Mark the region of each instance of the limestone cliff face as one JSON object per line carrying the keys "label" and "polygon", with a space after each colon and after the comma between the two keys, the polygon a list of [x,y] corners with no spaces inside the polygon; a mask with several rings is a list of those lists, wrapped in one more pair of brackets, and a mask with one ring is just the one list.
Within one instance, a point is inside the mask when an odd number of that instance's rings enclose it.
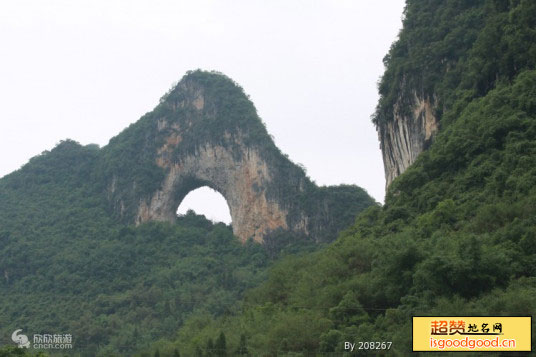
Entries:
{"label": "limestone cliff face", "polygon": [[187,155],[176,161],[171,159],[173,150],[181,137],[174,133],[159,151],[157,162],[159,166],[165,169],[166,175],[162,187],[148,197],[141,200],[135,222],[140,223],[152,220],[167,221],[174,222],[177,208],[190,190],[203,186],[208,186],[221,193],[226,199],[229,206],[235,235],[244,241],[251,237],[256,241],[261,242],[266,234],[277,229],[288,229],[286,220],[288,212],[284,209],[274,200],[268,200],[263,188],[272,180],[267,164],[260,156],[257,150],[250,150],[240,143],[240,159],[236,158],[230,150],[223,146],[206,144],[200,147],[195,154]]}
{"label": "limestone cliff face", "polygon": [[356,213],[374,202],[363,190],[353,186],[319,188],[309,180],[304,171],[279,151],[260,120],[253,105],[238,86],[228,78],[219,74],[196,71],[185,76],[181,82],[161,99],[160,105],[111,141],[108,148],[108,160],[102,164],[107,177],[108,197],[117,216],[124,221],[139,224],[152,220],[174,222],[179,204],[189,192],[199,187],[208,186],[222,194],[229,205],[234,234],[244,243],[249,238],[261,243],[275,234],[289,232],[320,241],[333,239],[338,231],[352,222]]}
{"label": "limestone cliff face", "polygon": [[438,121],[434,114],[434,107],[428,98],[424,98],[413,93],[414,97],[413,102],[409,111],[403,111],[402,105],[399,100],[394,106],[392,120],[380,122],[376,125],[382,152],[386,183],[387,188],[395,178],[402,173],[415,161],[419,154],[429,146],[434,136],[438,129]]}

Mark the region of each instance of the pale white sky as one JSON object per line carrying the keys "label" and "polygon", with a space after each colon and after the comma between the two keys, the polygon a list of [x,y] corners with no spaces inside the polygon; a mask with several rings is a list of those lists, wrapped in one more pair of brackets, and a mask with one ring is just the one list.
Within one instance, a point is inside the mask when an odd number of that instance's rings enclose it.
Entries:
{"label": "pale white sky", "polygon": [[[382,59],[399,32],[404,0],[263,0],[190,1],[90,0],[1,0],[0,8],[0,177],[17,169],[35,155],[52,148],[62,139],[71,138],[83,144],[96,143],[103,146],[123,129],[154,108],[161,96],[189,69],[219,70],[239,83],[250,96],[277,145],[295,162],[304,164],[311,178],[319,185],[356,184],[364,188],[378,201],[383,202],[385,181],[377,134],[370,120],[378,98],[376,84],[383,71]],[[225,203],[220,203],[219,208],[206,214],[216,219],[225,215]],[[206,205],[207,195],[193,200],[197,205]]]}

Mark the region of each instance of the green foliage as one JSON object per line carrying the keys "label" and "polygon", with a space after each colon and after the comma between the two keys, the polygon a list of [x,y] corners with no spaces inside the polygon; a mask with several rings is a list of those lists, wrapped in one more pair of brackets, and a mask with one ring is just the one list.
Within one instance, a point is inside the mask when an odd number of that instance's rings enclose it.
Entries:
{"label": "green foliage", "polygon": [[100,184],[102,190],[109,189],[108,185],[113,182],[114,187],[119,190],[116,195],[127,195],[125,202],[127,212],[131,212],[134,208],[136,198],[149,194],[159,188],[164,178],[164,171],[156,165],[154,154],[159,146],[163,146],[163,137],[159,135],[157,124],[158,112],[154,111],[145,115],[139,120],[125,129],[118,135],[110,140],[109,144],[102,149],[100,160],[95,167],[93,176],[95,181]]}
{"label": "green foliage", "polygon": [[4,347],[0,347],[0,357],[13,357],[17,356],[28,357],[44,357],[48,356],[48,355],[42,352],[36,352],[34,353],[25,348],[19,348],[16,346],[2,346]]}
{"label": "green foliage", "polygon": [[[2,298],[0,334],[19,328],[36,333],[69,333],[75,336],[73,343],[77,352],[89,356],[98,355],[129,354],[139,351],[148,356],[157,354],[170,355],[182,347],[167,343],[188,318],[226,316],[238,312],[244,291],[259,284],[266,276],[265,270],[277,257],[318,249],[316,242],[283,230],[274,231],[264,246],[251,242],[240,244],[229,226],[213,223],[191,212],[177,219],[176,224],[154,223],[132,226],[139,202],[160,187],[167,172],[156,164],[158,152],[170,134],[168,124],[185,128],[174,159],[178,161],[209,143],[223,145],[237,155],[241,153],[237,145],[247,145],[264,157],[274,179],[264,188],[268,199],[283,197],[282,208],[290,211],[289,226],[302,219],[302,211],[310,212],[310,231],[324,233],[318,240],[326,242],[334,239],[338,231],[353,220],[356,213],[374,202],[365,191],[354,186],[326,187],[319,188],[307,178],[303,169],[279,151],[243,90],[229,78],[219,73],[195,71],[186,74],[182,81],[165,95],[157,107],[115,137],[102,149],[95,145],[82,146],[71,140],[62,141],[53,149],[33,158],[24,167],[0,180],[0,291]],[[215,347],[226,354],[236,350],[238,342],[220,336]],[[195,97],[197,91],[203,91],[205,101],[202,113],[182,103]],[[185,350],[187,356],[205,349],[206,339]],[[241,354],[248,354],[247,346],[241,345]],[[314,216],[315,207],[323,209]],[[152,344],[161,338],[161,344]]]}
{"label": "green foliage", "polygon": [[450,109],[461,96],[467,101],[484,95],[502,81],[511,81],[521,70],[533,68],[536,64],[536,34],[534,22],[536,15],[536,5],[531,0],[511,1],[480,0],[476,1],[453,0],[438,2],[429,1],[409,0],[404,11],[403,30],[384,59],[386,70],[379,84],[380,98],[374,118],[374,122],[379,124],[393,119],[395,107],[402,115],[409,115],[416,95],[434,102],[438,111],[437,115],[441,120],[443,111]]}
{"label": "green foliage", "polygon": [[[182,101],[186,100],[184,87],[188,88],[187,91],[202,91],[203,97],[203,109],[201,113],[184,109],[175,110],[169,115],[169,119],[183,125],[188,124],[188,131],[194,135],[184,136],[176,151],[180,155],[192,154],[207,142],[229,146],[235,145],[238,136],[249,147],[257,147],[262,148],[261,152],[274,151],[281,156],[265,126],[258,116],[253,104],[240,86],[231,79],[221,73],[196,70],[187,73],[176,87],[172,89],[168,95],[164,97],[160,106],[167,108],[177,105]],[[202,116],[203,120],[195,120]]]}
{"label": "green foliage", "polygon": [[249,355],[247,347],[246,337],[245,334],[241,334],[240,338],[240,342],[235,354],[239,356],[245,356]]}
{"label": "green foliage", "polygon": [[221,332],[214,346],[214,355],[219,357],[223,357],[227,356],[227,347],[226,338],[224,332]]}
{"label": "green foliage", "polygon": [[186,348],[199,335],[225,329],[230,348],[237,348],[242,335],[247,336],[248,350],[252,355],[343,353],[343,341],[393,341],[392,355],[405,355],[411,352],[411,316],[420,315],[440,316],[471,315],[506,316],[511,315],[534,316],[536,311],[536,158],[536,74],[534,63],[536,6],[531,1],[445,1],[409,1],[405,11],[404,30],[386,58],[387,69],[380,86],[381,98],[376,120],[387,119],[381,110],[392,107],[399,92],[416,87],[430,97],[440,92],[443,101],[442,128],[429,149],[404,173],[391,184],[383,207],[372,206],[359,215],[354,225],[345,230],[334,243],[317,252],[286,257],[271,268],[268,278],[263,284],[247,292],[241,312],[237,316],[204,321],[197,329],[187,321],[179,332],[176,343]]}
{"label": "green foliage", "polygon": [[[303,212],[309,217],[308,230],[318,242],[332,241],[341,229],[351,223],[357,213],[376,202],[363,189],[352,185],[342,185],[334,187],[318,187],[307,177],[303,167],[294,163],[278,149],[266,129],[253,104],[240,86],[221,73],[196,70],[186,74],[176,87],[164,96],[160,105],[169,108],[175,108],[165,118],[185,129],[180,142],[174,150],[175,160],[179,161],[185,156],[197,153],[206,145],[220,145],[231,151],[238,161],[245,145],[250,150],[255,150],[266,161],[273,179],[265,183],[264,189],[267,199],[275,199],[288,213],[289,227],[303,219]],[[201,112],[190,110],[180,104],[187,99],[184,93],[199,93],[203,94],[203,108]],[[280,245],[274,242],[274,249],[279,250]]]}
{"label": "green foliage", "polygon": [[[276,201],[280,208],[288,212],[287,225],[291,227],[302,223],[304,213],[309,217],[306,229],[317,242],[333,241],[341,228],[350,224],[357,213],[375,202],[362,188],[349,185],[334,187],[318,187],[307,177],[303,167],[294,163],[278,149],[252,103],[239,85],[221,73],[197,70],[188,72],[181,80],[163,96],[156,108],[112,139],[108,145],[101,150],[91,173],[92,179],[107,196],[114,216],[126,223],[134,223],[139,203],[160,188],[169,170],[156,164],[164,156],[171,162],[179,164],[188,157],[194,157],[209,146],[222,148],[231,154],[236,162],[240,162],[245,151],[258,155],[264,160],[271,178],[255,189],[262,190],[267,199]],[[193,189],[207,185],[217,189],[216,184],[199,178],[195,172],[182,185],[179,192],[175,192],[177,201]],[[172,150],[163,154],[161,149],[172,138],[177,138]],[[279,249],[281,245],[276,245],[273,249]]]}
{"label": "green foliage", "polygon": [[354,220],[357,213],[377,203],[363,189],[353,185],[339,185],[337,186],[331,186],[315,187],[303,193],[298,199],[300,206],[312,222],[309,226],[310,233],[317,237],[317,241],[324,242],[330,242],[337,236],[341,229],[350,225]]}
{"label": "green foliage", "polygon": [[[160,145],[157,120],[164,117],[179,123],[198,114],[170,110],[184,99],[178,86],[165,95],[157,108],[102,149],[67,141],[33,159],[22,169],[0,180],[0,270],[5,277],[0,283],[2,335],[19,328],[39,332],[69,332],[75,336],[74,344],[85,355],[150,354],[199,356],[214,355],[306,355],[343,353],[343,341],[393,341],[392,354],[407,355],[411,348],[411,315],[534,315],[536,311],[536,133],[535,4],[530,1],[409,1],[405,10],[404,29],[384,60],[387,68],[379,88],[381,97],[375,119],[377,123],[390,119],[396,101],[400,110],[409,112],[415,92],[437,102],[442,128],[431,147],[402,175],[391,184],[383,207],[372,205],[363,191],[347,186],[317,188],[296,165],[279,152],[240,87],[219,74],[197,71],[187,74],[182,84],[195,92],[201,83],[207,92],[222,93],[205,102],[205,108],[216,115],[191,124],[194,135],[182,142],[178,155],[196,150],[209,140],[233,146],[228,137],[242,134],[245,141],[260,148],[277,175],[267,190],[269,198],[284,194],[292,221],[303,207],[312,217],[312,230],[336,223],[332,235],[360,209],[370,206],[331,244],[319,251],[296,243],[287,232],[274,232],[263,247],[250,242],[239,245],[229,227],[189,213],[173,224],[154,223],[128,227],[111,218],[107,198],[102,193],[111,181],[137,183],[115,194],[126,198],[127,212],[138,199],[158,186],[163,174],[154,164],[154,150]],[[0,353],[21,353],[6,347]],[[229,136],[214,136],[228,131]]]}
{"label": "green foliage", "polygon": [[[207,331],[225,330],[232,350],[239,347],[239,336],[247,335],[249,352],[255,355],[286,353],[342,352],[343,342],[356,340],[393,341],[394,353],[405,354],[411,347],[411,316],[420,314],[439,315],[534,315],[536,311],[536,289],[534,264],[536,260],[536,205],[536,115],[532,108],[536,85],[536,71],[526,71],[518,76],[512,85],[500,85],[486,96],[469,104],[458,120],[441,132],[433,146],[404,174],[392,184],[384,207],[371,207],[358,217],[355,225],[343,232],[337,241],[320,252],[284,258],[272,268],[267,281],[247,294],[242,312],[235,317],[208,321],[196,332],[191,325],[187,336],[179,333],[178,344],[187,348],[190,339]],[[426,175],[425,179],[415,179],[415,175]]]}
{"label": "green foliage", "polygon": [[264,277],[264,271],[270,261],[263,246],[250,242],[242,246],[234,236],[230,226],[215,224],[191,212],[179,218],[176,224],[151,223],[135,227],[122,225],[110,217],[106,198],[101,195],[98,186],[87,180],[100,151],[93,146],[83,147],[71,140],[61,143],[51,151],[33,159],[21,169],[0,180],[0,259],[2,307],[0,311],[1,333],[6,336],[19,327],[29,333],[72,333],[75,351],[88,355],[128,354],[145,347],[157,337],[171,337],[187,317],[195,313],[206,312],[216,316],[230,313],[238,308],[237,302],[245,290],[258,284]]}

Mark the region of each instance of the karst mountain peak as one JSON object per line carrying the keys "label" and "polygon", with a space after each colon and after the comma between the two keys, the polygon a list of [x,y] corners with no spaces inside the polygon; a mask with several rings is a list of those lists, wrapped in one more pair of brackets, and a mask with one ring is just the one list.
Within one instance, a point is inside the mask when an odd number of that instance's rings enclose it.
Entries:
{"label": "karst mountain peak", "polygon": [[[160,101],[156,108],[110,141],[105,150],[104,170],[107,182],[107,194],[117,217],[124,221],[139,224],[152,220],[173,222],[176,218],[176,210],[186,195],[196,188],[207,186],[222,194],[229,206],[234,234],[244,243],[249,238],[261,243],[267,235],[290,232],[317,240],[323,240],[335,233],[338,220],[348,218],[373,201],[363,190],[355,186],[317,187],[306,175],[302,168],[295,164],[276,147],[252,103],[239,85],[222,73],[197,70],[188,72]],[[352,207],[347,214],[339,215],[337,208],[343,201]]]}

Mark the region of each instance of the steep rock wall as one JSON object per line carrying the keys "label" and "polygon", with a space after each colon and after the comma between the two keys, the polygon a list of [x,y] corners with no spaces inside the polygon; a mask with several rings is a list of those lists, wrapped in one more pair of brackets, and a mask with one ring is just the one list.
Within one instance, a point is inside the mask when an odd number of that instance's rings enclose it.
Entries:
{"label": "steep rock wall", "polygon": [[376,126],[382,152],[386,183],[387,188],[395,178],[402,173],[415,161],[419,154],[429,146],[439,126],[438,121],[434,114],[434,108],[431,102],[428,98],[419,97],[415,92],[414,97],[413,104],[408,114],[403,113],[400,102],[395,103],[393,110],[393,119],[388,121],[379,122]]}
{"label": "steep rock wall", "polygon": [[241,154],[238,160],[229,149],[223,146],[207,144],[199,149],[195,154],[185,156],[179,161],[170,160],[174,146],[165,145],[160,152],[157,161],[159,166],[165,169],[166,175],[162,187],[147,198],[141,200],[135,222],[140,223],[152,220],[167,221],[174,222],[177,208],[188,192],[202,186],[208,186],[221,193],[228,203],[233,224],[233,232],[243,241],[251,238],[260,243],[266,234],[279,228],[288,229],[286,221],[287,212],[274,200],[268,200],[264,188],[272,179],[269,172],[268,166],[256,150],[250,150],[241,144]]}
{"label": "steep rock wall", "polygon": [[275,241],[288,238],[285,232],[319,241],[328,241],[334,239],[339,230],[351,223],[359,211],[375,202],[365,191],[355,186],[345,185],[330,187],[317,187],[306,175],[302,168],[294,164],[277,148],[257,114],[255,108],[239,86],[221,74],[198,71],[188,74],[163,97],[156,108],[111,141],[106,148],[102,168],[106,180],[107,194],[115,215],[125,222],[139,224],[153,220],[174,222],[179,204],[189,192],[199,187],[208,186],[221,193],[229,205],[234,233],[243,242],[252,239],[258,242]]}

